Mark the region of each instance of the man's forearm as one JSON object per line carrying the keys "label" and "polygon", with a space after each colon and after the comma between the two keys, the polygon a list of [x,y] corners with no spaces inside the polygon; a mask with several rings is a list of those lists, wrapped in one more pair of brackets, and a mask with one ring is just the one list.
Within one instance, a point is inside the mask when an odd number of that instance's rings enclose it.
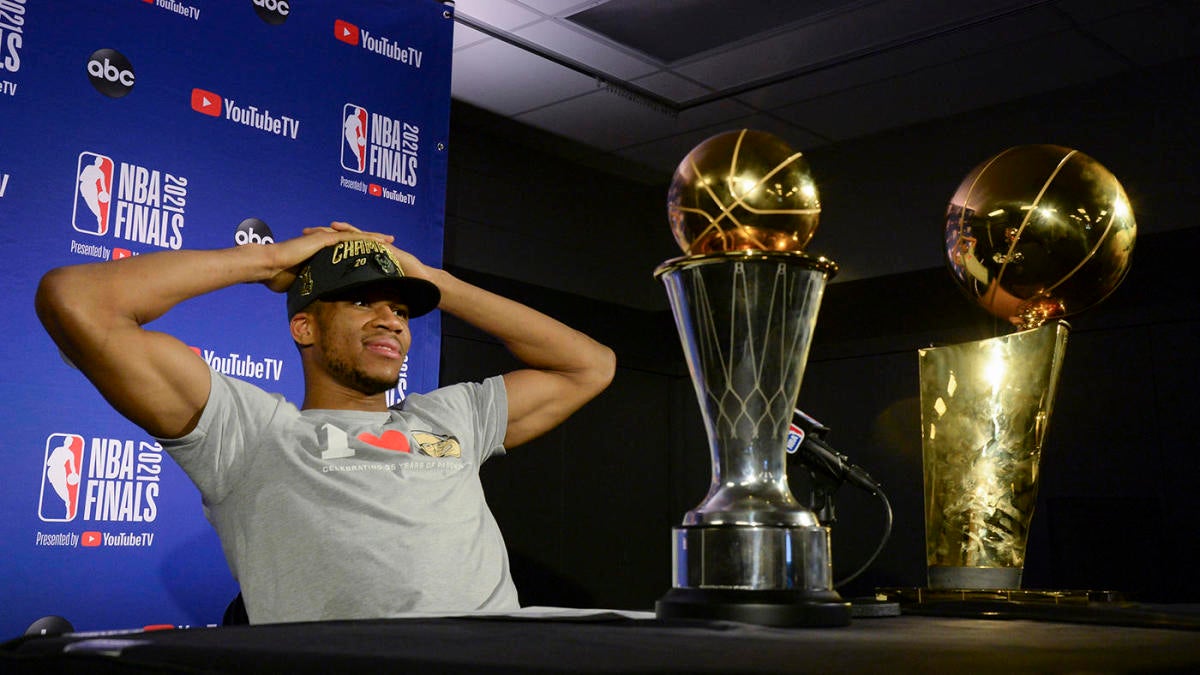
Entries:
{"label": "man's forearm", "polygon": [[573,373],[596,367],[598,362],[602,368],[611,360],[611,353],[607,348],[586,335],[538,311],[510,299],[495,294],[458,279],[444,270],[432,270],[433,279],[442,293],[441,310],[455,316],[501,341],[511,353],[523,363],[534,368],[566,373]]}
{"label": "man's forearm", "polygon": [[40,314],[80,311],[97,322],[130,320],[140,325],[150,322],[185,300],[233,285],[266,279],[270,269],[264,246],[250,245],[231,249],[166,251],[150,253],[105,263],[94,263],[61,268],[46,275],[38,291],[38,308]]}
{"label": "man's forearm", "polygon": [[554,428],[608,386],[615,373],[615,356],[611,350],[588,336],[520,303],[494,294],[462,281],[443,271],[434,270],[429,273],[442,292],[440,308],[500,340],[511,353],[528,367],[504,374],[508,404],[508,421],[504,444],[510,448],[535,438]]}

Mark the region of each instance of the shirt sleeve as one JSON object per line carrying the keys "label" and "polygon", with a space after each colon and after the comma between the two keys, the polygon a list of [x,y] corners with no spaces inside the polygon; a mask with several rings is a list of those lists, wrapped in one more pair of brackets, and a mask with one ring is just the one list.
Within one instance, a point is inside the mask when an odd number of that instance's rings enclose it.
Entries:
{"label": "shirt sleeve", "polygon": [[460,427],[470,436],[458,440],[468,442],[467,452],[474,454],[480,464],[492,456],[504,454],[503,440],[507,430],[508,411],[506,391],[503,376],[495,376],[478,383],[462,383],[444,387],[424,395],[412,394],[396,407],[432,420],[439,420],[449,428]]}
{"label": "shirt sleeve", "polygon": [[268,393],[251,384],[210,370],[211,382],[210,394],[196,427],[186,435],[177,439],[158,439],[164,448],[198,487],[207,506],[218,503],[229,493],[251,458],[246,449],[256,447],[259,438],[265,431],[284,400],[282,396]]}

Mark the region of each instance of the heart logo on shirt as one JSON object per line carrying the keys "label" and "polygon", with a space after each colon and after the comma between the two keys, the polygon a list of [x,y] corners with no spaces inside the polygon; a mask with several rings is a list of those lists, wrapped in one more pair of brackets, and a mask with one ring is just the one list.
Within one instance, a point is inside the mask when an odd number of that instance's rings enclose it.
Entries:
{"label": "heart logo on shirt", "polygon": [[369,432],[363,432],[357,436],[358,440],[362,441],[373,446],[383,449],[407,453],[411,452],[407,437],[401,432],[394,430],[385,430],[381,436],[377,436]]}

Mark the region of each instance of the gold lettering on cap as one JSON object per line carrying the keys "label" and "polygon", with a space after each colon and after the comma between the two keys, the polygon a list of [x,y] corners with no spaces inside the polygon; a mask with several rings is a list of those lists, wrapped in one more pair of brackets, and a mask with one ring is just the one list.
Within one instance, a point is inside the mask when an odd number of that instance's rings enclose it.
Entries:
{"label": "gold lettering on cap", "polygon": [[404,272],[402,267],[390,248],[385,244],[371,240],[351,240],[334,245],[330,263],[336,265],[351,259],[358,259],[351,267],[358,267],[366,262],[359,257],[372,253],[384,253],[395,266],[399,276],[405,276]]}
{"label": "gold lettering on cap", "polygon": [[351,258],[356,258],[374,252],[383,252],[395,260],[390,251],[384,244],[371,240],[352,240],[335,244],[331,257],[331,264],[335,265]]}
{"label": "gold lettering on cap", "polygon": [[313,282],[311,274],[311,265],[306,265],[301,272],[299,276],[301,284],[300,291],[299,290],[301,296],[306,296],[311,294],[313,290]]}

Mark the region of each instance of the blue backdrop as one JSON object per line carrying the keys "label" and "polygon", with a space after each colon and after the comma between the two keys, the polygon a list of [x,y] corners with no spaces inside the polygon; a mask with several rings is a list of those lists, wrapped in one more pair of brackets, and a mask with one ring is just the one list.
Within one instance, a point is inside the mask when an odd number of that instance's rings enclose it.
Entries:
{"label": "blue backdrop", "polygon": [[[453,20],[446,6],[434,0],[119,0],[99,1],[1,0],[0,5],[0,246],[5,266],[0,285],[5,304],[5,339],[0,342],[0,399],[4,406],[0,451],[6,466],[0,508],[0,639],[16,636],[37,617],[59,613],[84,630],[163,624],[203,625],[217,622],[236,589],[193,485],[146,434],[113,412],[81,374],[64,361],[35,318],[32,301],[39,277],[53,267],[172,249],[216,248],[296,236],[304,227],[342,220],[397,236],[397,243],[432,265],[441,265]],[[151,326],[180,337],[214,367],[299,401],[303,386],[297,358],[287,333],[284,298],[258,285],[228,289],[184,304]],[[440,324],[437,312],[413,322],[414,346],[396,397],[437,386]]]}

